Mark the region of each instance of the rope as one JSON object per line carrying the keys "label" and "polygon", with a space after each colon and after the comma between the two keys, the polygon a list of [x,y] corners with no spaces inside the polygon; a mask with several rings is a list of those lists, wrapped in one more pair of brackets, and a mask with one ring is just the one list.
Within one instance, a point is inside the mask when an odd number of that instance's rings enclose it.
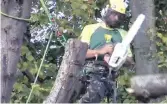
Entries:
{"label": "rope", "polygon": [[[35,85],[37,81],[37,79],[39,75],[39,73],[41,69],[46,55],[50,42],[52,38],[53,33],[51,33],[50,37],[45,50],[41,63],[39,68],[34,82],[33,85]],[[28,103],[32,94],[34,87],[32,87],[32,89],[30,93],[27,101],[26,104]]]}
{"label": "rope", "polygon": [[[39,76],[39,73],[41,69],[46,55],[50,42],[52,38],[53,33],[51,33],[50,37],[45,50],[42,60],[40,64],[40,66],[37,73],[35,80],[33,84],[34,86],[36,84],[38,76]],[[52,19],[52,17],[49,13],[47,8],[43,0],[40,0],[41,3],[43,8],[44,8],[45,11],[48,17],[51,24],[53,25],[53,23],[51,19]],[[32,88],[28,98],[26,102],[26,104],[28,103],[32,94],[34,88],[32,85]]]}
{"label": "rope", "polygon": [[[43,8],[45,11],[48,17],[51,24],[53,25],[53,24],[54,18],[53,20],[52,14],[51,16],[43,0],[40,0],[41,3]],[[65,35],[60,35],[62,36],[64,41],[66,41],[66,40],[64,36]],[[64,46],[61,42],[59,42],[63,45],[61,46]],[[59,37],[58,36],[58,38],[59,38]]]}
{"label": "rope", "polygon": [[41,3],[43,8],[45,11],[48,17],[51,24],[53,24],[52,17],[49,12],[43,0],[40,0]]}
{"label": "rope", "polygon": [[30,22],[31,20],[32,19],[28,19],[16,17],[6,14],[0,11],[1,15],[14,19],[19,20]]}
{"label": "rope", "polygon": [[[34,86],[36,84],[38,76],[39,76],[39,73],[41,69],[46,55],[50,42],[52,38],[53,33],[51,33],[50,37],[45,50],[42,60],[40,64],[40,66],[37,73],[35,80],[33,84]],[[40,0],[41,3],[43,8],[44,8],[45,11],[48,17],[51,24],[54,25],[54,24],[52,20],[53,18],[50,14],[43,0]],[[27,100],[26,103],[27,104],[29,101],[33,91],[34,88],[33,85]],[[62,37],[63,35],[63,40],[66,41],[65,37],[64,36],[63,34]],[[61,42],[60,41],[60,43],[61,43]]]}

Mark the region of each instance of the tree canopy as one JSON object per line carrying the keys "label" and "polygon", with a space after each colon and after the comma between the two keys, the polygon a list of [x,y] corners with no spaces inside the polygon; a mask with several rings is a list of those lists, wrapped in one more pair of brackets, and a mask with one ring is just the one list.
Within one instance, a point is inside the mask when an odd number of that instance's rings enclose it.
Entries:
{"label": "tree canopy", "polygon": [[[31,21],[27,27],[27,31],[24,35],[24,40],[23,45],[21,49],[21,56],[18,63],[17,68],[17,80],[15,84],[14,83],[14,88],[12,92],[11,103],[25,103],[31,90],[34,86],[34,89],[30,101],[32,103],[42,103],[43,101],[48,95],[53,85],[55,79],[62,59],[62,55],[64,54],[64,48],[62,44],[66,44],[62,37],[58,38],[58,32],[64,35],[66,39],[73,38],[78,38],[84,26],[88,24],[95,23],[101,17],[100,12],[106,4],[106,0],[44,0],[46,5],[53,17],[55,21],[57,27],[53,27],[49,21],[47,16],[40,2],[34,2],[33,4],[31,15]],[[167,71],[167,29],[166,31],[167,25],[167,0],[154,0],[155,5],[156,23],[157,34],[156,37],[156,43],[158,54],[157,52],[158,58],[158,67],[161,72]],[[138,101],[133,96],[129,95],[124,89],[129,86],[129,79],[134,73],[134,68],[129,68],[132,70],[122,70],[118,79],[119,83],[119,102],[130,103]],[[44,54],[45,48],[49,39],[49,35],[54,31],[49,48],[37,81],[35,85],[33,83],[35,79],[42,58]],[[124,28],[127,29],[129,24],[129,20],[131,17],[131,13],[129,9],[129,18],[124,22],[128,24]]]}

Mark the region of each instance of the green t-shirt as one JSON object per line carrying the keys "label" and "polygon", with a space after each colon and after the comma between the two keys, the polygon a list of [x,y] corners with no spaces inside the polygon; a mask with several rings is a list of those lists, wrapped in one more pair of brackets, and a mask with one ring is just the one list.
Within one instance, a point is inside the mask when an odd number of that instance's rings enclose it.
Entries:
{"label": "green t-shirt", "polygon": [[[122,42],[123,38],[126,36],[127,32],[125,30],[121,29],[114,28],[116,29],[109,28],[103,23],[95,23],[97,24],[92,24],[85,26],[82,32],[80,37],[82,42],[84,42],[88,43],[89,47],[89,49],[97,49],[97,48],[102,46],[108,43],[112,43],[115,44],[119,42]],[[131,57],[132,57],[132,54],[130,49],[129,47],[128,56]]]}

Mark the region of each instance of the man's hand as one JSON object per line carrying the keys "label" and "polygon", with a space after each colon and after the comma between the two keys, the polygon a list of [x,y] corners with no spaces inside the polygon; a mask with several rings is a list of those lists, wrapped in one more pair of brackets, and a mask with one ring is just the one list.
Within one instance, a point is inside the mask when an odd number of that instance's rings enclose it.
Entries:
{"label": "man's hand", "polygon": [[107,64],[109,62],[110,56],[111,55],[108,54],[104,55],[104,59],[103,59]]}
{"label": "man's hand", "polygon": [[98,50],[97,50],[99,54],[108,54],[106,53],[111,54],[112,54],[113,50],[113,45],[109,44],[106,45],[102,48]]}
{"label": "man's hand", "polygon": [[89,49],[88,50],[86,56],[86,58],[91,58],[99,55],[112,54],[113,50],[113,46],[110,44],[108,44],[102,47],[103,48],[93,50]]}

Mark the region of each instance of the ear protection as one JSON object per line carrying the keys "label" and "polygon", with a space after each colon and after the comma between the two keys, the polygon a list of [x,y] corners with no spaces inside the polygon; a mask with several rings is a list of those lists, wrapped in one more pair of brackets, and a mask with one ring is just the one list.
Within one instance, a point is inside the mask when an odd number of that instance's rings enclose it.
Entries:
{"label": "ear protection", "polygon": [[102,9],[101,14],[102,17],[105,17],[109,8],[109,5],[106,5],[105,8]]}

